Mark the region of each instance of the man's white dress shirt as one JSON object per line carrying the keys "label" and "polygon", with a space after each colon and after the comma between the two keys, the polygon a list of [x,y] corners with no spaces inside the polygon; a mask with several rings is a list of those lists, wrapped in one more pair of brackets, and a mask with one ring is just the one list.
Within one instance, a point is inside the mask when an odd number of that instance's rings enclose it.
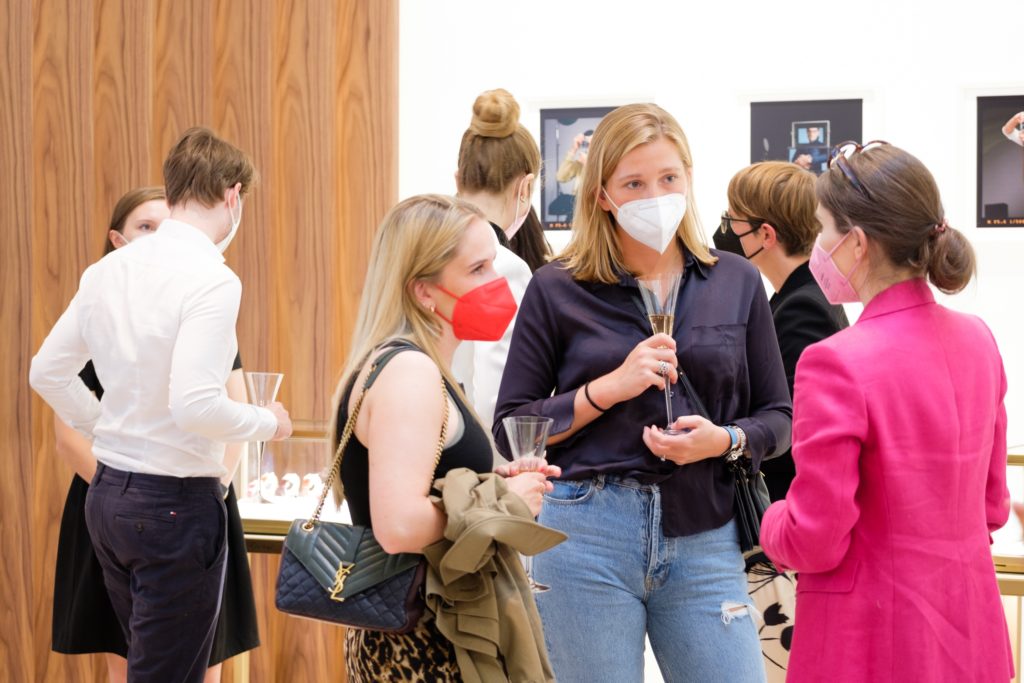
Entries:
{"label": "man's white dress shirt", "polygon": [[[237,349],[235,330],[242,285],[208,236],[192,225],[168,218],[154,235],[132,241],[89,267],[81,278],[79,290],[32,360],[29,383],[66,423],[93,439],[93,451],[99,461],[118,470],[182,477],[220,477],[226,472],[222,464],[225,441],[269,440],[277,430],[276,417],[268,410],[228,399],[225,387]],[[77,374],[90,358],[105,392],[101,403],[86,387]]]}

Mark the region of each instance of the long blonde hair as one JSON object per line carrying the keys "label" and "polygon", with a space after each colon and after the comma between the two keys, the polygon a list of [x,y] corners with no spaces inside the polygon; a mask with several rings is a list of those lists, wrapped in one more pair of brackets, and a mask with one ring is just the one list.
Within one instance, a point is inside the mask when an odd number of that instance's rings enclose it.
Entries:
{"label": "long blonde hair", "polygon": [[[560,257],[575,279],[613,284],[619,281],[618,272],[625,269],[616,237],[613,219],[598,203],[598,195],[624,156],[637,147],[664,138],[674,143],[688,174],[692,172],[692,157],[686,137],[676,120],[666,111],[654,104],[633,104],[617,108],[605,116],[595,129],[577,193],[571,240]],[[710,253],[704,237],[695,203],[691,182],[687,197],[687,211],[676,233],[687,250],[702,263],[712,265],[718,261]]]}
{"label": "long blonde hair", "polygon": [[417,281],[435,281],[444,267],[453,259],[469,225],[476,219],[486,220],[474,205],[454,197],[430,194],[410,197],[391,209],[377,231],[369,263],[353,338],[343,373],[334,393],[332,434],[337,434],[337,418],[344,389],[351,377],[359,373],[365,360],[373,350],[388,340],[402,338],[413,342],[435,362],[442,373],[463,399],[459,386],[438,353],[437,344],[441,329],[438,317],[420,304],[414,295],[413,286]]}

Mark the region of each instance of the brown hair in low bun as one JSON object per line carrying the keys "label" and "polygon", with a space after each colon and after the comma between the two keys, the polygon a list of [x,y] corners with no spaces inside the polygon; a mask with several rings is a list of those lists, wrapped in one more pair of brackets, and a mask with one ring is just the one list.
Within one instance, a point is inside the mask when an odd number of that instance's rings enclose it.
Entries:
{"label": "brown hair in low bun", "polygon": [[838,230],[845,234],[856,224],[881,248],[893,266],[909,269],[920,276],[927,276],[938,289],[949,294],[961,291],[976,273],[975,251],[962,233],[948,226],[937,185],[932,175],[920,160],[898,147],[882,144],[854,154],[845,160],[848,169],[861,185],[859,190],[836,164],[817,179],[816,192],[819,203],[834,216]]}
{"label": "brown hair in low bun", "polygon": [[539,175],[541,168],[540,150],[532,135],[519,123],[520,108],[513,96],[503,88],[484,92],[474,102],[472,120],[462,139],[458,160],[458,183],[460,191],[471,192],[487,191],[496,194],[503,193],[513,180],[527,174]]}
{"label": "brown hair in low bun", "polygon": [[972,246],[961,232],[942,224],[936,231],[929,250],[929,256],[926,268],[928,277],[938,289],[948,294],[956,293],[964,289],[976,272],[976,263],[975,254]]}

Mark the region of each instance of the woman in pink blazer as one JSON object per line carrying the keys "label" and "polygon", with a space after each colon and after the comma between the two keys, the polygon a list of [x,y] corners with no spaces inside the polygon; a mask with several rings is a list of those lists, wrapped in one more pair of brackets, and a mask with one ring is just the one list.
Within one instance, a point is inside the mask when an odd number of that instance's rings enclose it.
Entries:
{"label": "woman in pink blazer", "polygon": [[799,572],[796,614],[788,681],[929,681],[1008,681],[1013,675],[1012,657],[991,554],[989,534],[1007,521],[1005,376],[994,338],[981,320],[937,305],[925,277],[947,294],[962,290],[976,270],[973,251],[963,235],[947,224],[934,178],[917,158],[886,143],[848,144],[836,147],[830,169],[817,181],[818,215],[823,227],[810,260],[811,270],[831,303],[862,301],[866,307],[855,325],[806,349],[797,366],[794,399],[793,450],[797,474],[785,499],[769,507],[760,535],[764,550],[779,565]]}

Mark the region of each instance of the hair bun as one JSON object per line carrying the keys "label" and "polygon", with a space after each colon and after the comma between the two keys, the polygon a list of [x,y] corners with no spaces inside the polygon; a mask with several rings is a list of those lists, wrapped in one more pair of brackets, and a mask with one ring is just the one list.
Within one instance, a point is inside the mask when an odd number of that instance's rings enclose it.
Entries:
{"label": "hair bun", "polygon": [[519,124],[520,107],[512,95],[504,89],[497,89],[483,92],[475,101],[473,107],[473,116],[470,126],[470,131],[479,136],[497,138],[508,137],[515,132]]}

